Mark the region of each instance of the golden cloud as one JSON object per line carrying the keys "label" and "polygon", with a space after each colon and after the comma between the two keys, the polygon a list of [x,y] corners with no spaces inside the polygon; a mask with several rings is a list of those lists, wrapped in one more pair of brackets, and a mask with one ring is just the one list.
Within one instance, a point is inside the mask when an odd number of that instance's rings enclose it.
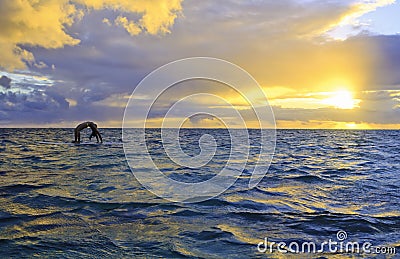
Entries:
{"label": "golden cloud", "polygon": [[0,35],[0,54],[2,57],[0,60],[0,66],[11,70],[17,68],[25,68],[25,62],[33,62],[34,58],[32,54],[21,47],[21,45],[40,46],[46,48],[59,48],[65,45],[72,45],[77,44],[80,42],[64,32],[65,26],[71,25],[75,19],[79,18],[80,13],[69,1],[63,0],[51,0],[43,1],[21,0],[15,1],[0,1],[0,25],[2,32]]}
{"label": "golden cloud", "polygon": [[115,20],[115,24],[119,26],[121,26],[126,29],[127,32],[132,35],[137,35],[142,31],[138,25],[134,22],[133,21],[129,21],[126,17],[120,16],[118,16]]}
{"label": "golden cloud", "polygon": [[151,34],[161,34],[170,32],[169,28],[173,25],[178,14],[182,9],[181,4],[182,0],[154,0],[150,1],[146,0],[134,0],[136,1],[128,0],[75,0],[74,2],[96,10],[107,9],[111,9],[124,12],[142,14],[141,20],[137,21],[129,21],[126,17],[120,16],[115,20],[115,24],[123,27],[132,35],[136,35],[141,32],[145,31]]}
{"label": "golden cloud", "polygon": [[105,9],[110,9],[126,13],[133,13],[141,15],[140,21],[131,21],[127,18],[123,16],[119,16],[115,21],[115,25],[122,26],[132,35],[136,35],[142,32],[146,32],[150,34],[164,34],[170,32],[170,28],[173,24],[178,14],[181,10],[181,0],[157,0],[153,1],[141,0],[134,1],[108,0],[45,0],[41,1],[35,0],[17,0],[13,1],[0,1],[0,27],[2,31],[0,38],[0,67],[10,70],[25,68],[26,63],[34,64],[34,55],[22,46],[37,46],[45,48],[61,48],[67,45],[77,45],[81,41],[66,33],[65,28],[72,25],[76,21],[82,18],[85,11],[92,9],[96,10]]}

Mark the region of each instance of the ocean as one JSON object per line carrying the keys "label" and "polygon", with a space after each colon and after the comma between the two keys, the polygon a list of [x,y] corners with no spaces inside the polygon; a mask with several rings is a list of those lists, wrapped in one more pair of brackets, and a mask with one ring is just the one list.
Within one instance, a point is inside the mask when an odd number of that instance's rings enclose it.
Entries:
{"label": "ocean", "polygon": [[[198,203],[177,203],[162,199],[149,192],[136,180],[127,163],[122,144],[121,129],[101,129],[105,141],[115,143],[108,145],[78,145],[42,144],[38,142],[72,142],[74,129],[0,129],[0,258],[269,258],[397,258],[389,248],[400,250],[400,131],[378,130],[277,130],[276,150],[269,171],[256,188],[248,189],[248,176],[256,159],[257,148],[251,152],[248,164],[233,186],[220,195]],[[218,145],[216,155],[201,172],[176,165],[165,157],[160,144],[159,130],[155,129],[148,134],[148,140],[152,145],[149,150],[168,176],[178,181],[197,182],[212,178],[228,159],[230,142],[226,131],[209,129],[183,129],[181,136],[183,150],[190,154],[198,154],[198,138],[205,133],[215,136]],[[296,243],[300,247],[307,242],[314,242],[318,248],[330,240],[337,243],[336,251],[324,246],[320,251],[296,252]],[[355,242],[361,245],[370,244],[368,251],[340,251],[340,243]],[[250,143],[257,143],[258,130],[250,130]],[[280,241],[286,244],[279,250],[277,245]],[[83,132],[83,137],[87,139],[89,132]]]}

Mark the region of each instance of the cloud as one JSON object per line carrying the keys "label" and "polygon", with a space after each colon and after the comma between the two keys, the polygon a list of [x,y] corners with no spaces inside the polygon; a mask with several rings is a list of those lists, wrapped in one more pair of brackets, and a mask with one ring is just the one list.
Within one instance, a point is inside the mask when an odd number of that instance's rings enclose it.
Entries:
{"label": "cloud", "polygon": [[[37,113],[46,112],[55,113],[60,110],[68,109],[68,104],[65,99],[56,94],[54,94],[37,90],[35,90],[28,93],[17,92],[13,92],[9,91],[4,93],[0,93],[0,110],[10,115],[10,117],[15,117],[11,115],[21,115],[24,113],[28,116],[32,116],[31,112],[32,113]],[[20,119],[20,118],[16,116],[16,119]],[[29,119],[30,122],[33,119]]]}
{"label": "cloud", "polygon": [[2,29],[0,36],[0,54],[2,57],[0,60],[0,66],[10,70],[17,68],[25,68],[25,62],[32,64],[34,60],[33,54],[25,49],[24,46],[38,46],[46,48],[60,48],[66,45],[76,45],[80,41],[65,33],[65,27],[70,26],[79,15],[78,10],[69,1],[63,0],[32,1],[26,0],[20,0],[18,1],[0,1],[0,26]]}
{"label": "cloud", "polygon": [[[10,70],[18,68],[25,68],[26,64],[42,67],[47,64],[36,62],[32,52],[27,50],[27,46],[47,48],[60,48],[78,45],[82,39],[77,35],[70,33],[69,29],[73,24],[92,11],[110,10],[120,14],[114,20],[114,25],[124,28],[130,35],[135,36],[143,32],[154,35],[169,33],[177,17],[182,11],[182,0],[138,0],[134,1],[122,0],[52,0],[42,1],[21,0],[17,1],[0,1],[0,24],[3,33],[0,37],[0,45],[1,53],[0,67]],[[354,19],[381,6],[392,4],[394,0],[356,1],[338,1],[326,3],[315,1],[308,3],[301,3],[290,0],[285,0],[278,2],[248,2],[228,1],[222,5],[209,1],[198,2],[195,10],[202,10],[205,19],[215,19],[214,15],[218,15],[215,25],[234,29],[244,24],[252,24],[251,28],[246,28],[254,35],[256,29],[261,33],[274,34],[278,33],[289,36],[295,35],[300,37],[319,36],[337,26],[348,23]],[[103,17],[103,22],[112,25],[110,19]],[[226,36],[226,31],[221,33]]]}
{"label": "cloud", "polygon": [[[364,125],[373,124],[378,124],[381,126],[400,123],[400,91],[389,91],[384,90],[380,91],[362,91],[356,96],[362,100],[358,108],[348,109],[341,109],[332,107],[314,108],[287,108],[276,106],[272,107],[277,121],[284,121],[288,125],[292,125],[292,127],[307,126],[316,126],[327,127],[330,125],[341,127],[346,127],[346,123],[356,123]],[[185,112],[201,112],[214,114],[223,121],[231,125],[235,123],[236,119],[231,117],[228,111],[233,107],[211,104],[200,99],[191,101],[188,105],[184,106]],[[215,127],[221,127],[220,121],[211,116],[202,114],[188,119],[185,126],[203,126],[212,125]],[[161,120],[163,119],[171,104],[168,103],[169,98],[165,98],[165,100],[155,106],[150,116],[153,121],[155,126],[160,126]],[[257,117],[249,106],[242,106],[238,111],[249,127],[258,127],[259,125]],[[178,120],[179,116],[179,109],[173,118]],[[225,94],[221,96],[231,99]],[[342,122],[338,125],[336,122]],[[180,89],[179,93],[183,92]],[[138,102],[138,108],[140,103]]]}
{"label": "cloud", "polygon": [[346,26],[350,26],[354,29],[359,31],[365,25],[361,24],[357,19],[367,13],[375,11],[377,8],[387,6],[395,3],[397,0],[358,0],[354,1],[349,1],[345,2],[349,7],[347,11],[341,15],[340,19],[326,27],[325,32],[332,31],[339,29]]}
{"label": "cloud", "polygon": [[0,78],[0,83],[9,87],[0,88],[0,122],[3,126],[6,122],[13,123],[33,123],[35,122],[40,124],[44,122],[59,121],[62,119],[69,110],[69,104],[63,95],[53,88],[54,81],[50,78],[46,77],[27,71],[21,73],[8,73]]}
{"label": "cloud", "polygon": [[[9,1],[7,8],[0,8],[0,24],[8,22],[4,36],[0,36],[0,42],[12,43],[8,51],[0,47],[0,55],[12,53],[14,57],[4,62],[9,65],[17,62],[33,64],[29,69],[32,73],[53,79],[51,86],[39,88],[34,82],[32,88],[41,91],[48,97],[35,98],[47,104],[43,106],[41,112],[27,110],[22,117],[33,122],[52,121],[74,121],[91,119],[105,123],[109,121],[121,121],[126,100],[140,80],[154,69],[171,61],[192,56],[210,56],[225,59],[239,65],[249,72],[260,83],[267,94],[275,93],[269,89],[281,88],[286,90],[278,97],[287,100],[290,96],[312,92],[333,91],[342,86],[359,94],[366,90],[399,89],[399,36],[374,36],[366,34],[355,36],[342,41],[333,41],[326,33],[333,28],[358,17],[365,13],[392,1],[296,1],[292,0],[272,1],[243,1],[229,0],[219,4],[212,0],[192,1],[124,1],[104,0],[36,1],[36,6],[29,9],[32,1],[21,1],[25,5],[13,13],[29,16],[31,12],[40,12],[48,4],[48,9],[40,15],[54,14],[54,28],[38,19],[21,20],[19,15],[14,15],[15,25],[10,17],[1,15],[12,10],[17,1]],[[350,111],[330,109],[288,109],[276,107],[277,118],[290,121],[341,120],[341,113],[346,121],[383,121],[383,117],[388,116],[388,122],[397,112],[392,109],[394,98],[385,98],[380,101],[368,101],[371,97],[364,94],[356,97],[364,100],[360,109],[362,116]],[[197,88],[193,85],[167,94],[151,115],[156,120],[165,115],[165,108],[174,100]],[[206,106],[208,111],[224,115],[224,106],[200,100],[187,108],[195,110]],[[216,94],[227,98],[237,106],[241,105],[240,99],[235,100],[234,94],[220,87]],[[58,37],[58,44],[51,45],[48,41],[55,32],[71,37],[71,41]],[[30,84],[17,84],[13,76],[13,88],[22,89],[19,98],[29,94],[23,92]],[[6,111],[12,122],[19,122],[19,112]],[[71,11],[68,16],[51,10],[50,4],[56,10],[61,6]],[[29,29],[33,34],[26,33],[26,43],[12,33],[24,35]],[[244,108],[240,112],[252,121],[251,113]],[[380,110],[370,111],[376,105],[386,108]],[[73,104],[68,109],[65,102]],[[210,90],[202,85],[199,89]],[[54,101],[58,106],[49,105]],[[35,21],[37,26],[30,25]],[[211,120],[198,121],[204,123]]]}
{"label": "cloud", "polygon": [[192,116],[187,120],[183,123],[182,127],[215,127],[213,128],[225,127],[225,126],[222,121],[218,120],[218,118],[216,118],[210,115],[206,114],[197,114],[193,116]]}
{"label": "cloud", "polygon": [[25,68],[27,64],[43,68],[45,64],[40,62],[36,63],[34,55],[26,47],[40,47],[48,49],[54,49],[77,45],[81,42],[75,35],[71,35],[68,30],[73,24],[91,10],[111,9],[119,12],[139,14],[141,17],[137,22],[128,20],[126,17],[120,16],[116,19],[115,24],[124,27],[130,34],[135,35],[143,31],[152,34],[164,34],[169,32],[169,29],[173,24],[178,12],[181,10],[181,0],[160,0],[152,1],[140,0],[136,1],[98,0],[49,0],[43,1],[20,0],[16,1],[0,1],[0,26],[2,30],[0,37],[0,67],[10,70]]}
{"label": "cloud", "polygon": [[112,9],[118,11],[130,13],[141,14],[141,18],[136,21],[129,21],[125,16],[119,16],[115,21],[116,24],[123,27],[132,35],[136,35],[142,31],[145,31],[151,34],[156,34],[160,33],[163,34],[170,32],[169,28],[173,25],[178,14],[182,9],[181,4],[182,0],[154,0],[150,1],[146,0],[138,0],[134,1],[122,0],[76,0],[74,1],[89,8],[92,8],[96,10],[107,9]]}
{"label": "cloud", "polygon": [[[375,90],[384,89],[389,90],[394,89],[392,90],[400,89],[400,73],[397,71],[400,71],[400,35],[398,34],[396,35],[386,35],[388,36],[381,35],[375,36],[368,39],[374,47],[374,52],[370,53],[376,62],[373,63],[372,72],[371,76],[368,79],[370,86],[369,86],[371,90]],[[380,89],[373,89],[375,84]]]}
{"label": "cloud", "polygon": [[121,26],[126,29],[129,34],[133,36],[136,35],[137,35],[142,31],[138,25],[134,22],[130,21],[125,17],[121,16],[118,16],[115,20],[115,24],[119,26]]}
{"label": "cloud", "polygon": [[[92,1],[85,6],[97,11],[88,12],[68,30],[70,35],[77,35],[81,41],[79,46],[71,47],[66,46],[62,49],[28,48],[29,52],[35,53],[35,57],[47,64],[56,64],[55,74],[49,69],[37,69],[42,73],[51,73],[77,87],[90,88],[105,83],[114,89],[110,94],[128,93],[141,78],[155,68],[170,61],[190,56],[211,56],[223,58],[240,65],[250,72],[264,86],[277,85],[308,88],[319,87],[332,78],[341,78],[352,77],[360,86],[369,70],[369,55],[373,50],[368,42],[361,40],[355,40],[343,42],[317,42],[297,36],[311,33],[315,30],[320,31],[334,21],[338,21],[351,7],[338,1],[323,4],[317,3],[301,4],[295,1],[253,1],[249,2],[229,1],[224,5],[205,0],[194,3],[184,2],[185,17],[175,21],[173,33],[167,37],[155,38],[142,33],[133,38],[107,23],[123,20],[128,28],[130,24],[135,24],[131,33],[136,33],[137,27],[143,29],[140,20],[141,14],[135,17],[126,12],[140,11],[138,6],[143,2],[137,1],[134,5],[120,1],[122,5],[113,5],[115,1]],[[162,22],[157,22],[160,33],[171,24],[179,9],[178,1],[171,1],[165,8]],[[145,1],[152,3],[146,16],[156,16],[155,10],[160,1]],[[121,16],[115,12],[128,8]]]}
{"label": "cloud", "polygon": [[6,76],[2,75],[4,76],[1,76],[0,81],[0,86],[5,87],[3,88],[9,89],[11,86],[11,82],[12,80]]}
{"label": "cloud", "polygon": [[400,100],[396,98],[395,94],[385,91],[376,91],[372,92],[365,92],[361,93],[363,100],[360,104],[360,108],[350,109],[320,108],[318,109],[305,109],[291,108],[273,107],[276,119],[283,121],[291,121],[304,122],[317,121],[346,122],[373,124],[400,124]]}

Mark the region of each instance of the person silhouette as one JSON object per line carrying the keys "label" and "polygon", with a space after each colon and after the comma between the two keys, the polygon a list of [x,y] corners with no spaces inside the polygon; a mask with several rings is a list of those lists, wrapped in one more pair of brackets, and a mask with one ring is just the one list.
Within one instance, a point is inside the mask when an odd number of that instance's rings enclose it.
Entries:
{"label": "person silhouette", "polygon": [[91,140],[92,137],[96,137],[98,143],[102,143],[103,141],[102,137],[97,127],[97,124],[93,123],[95,122],[91,122],[87,121],[89,122],[84,122],[80,124],[77,126],[76,127],[74,131],[75,141],[74,139],[73,143],[80,143],[80,131],[86,128],[90,127],[92,131],[92,132],[89,138]]}

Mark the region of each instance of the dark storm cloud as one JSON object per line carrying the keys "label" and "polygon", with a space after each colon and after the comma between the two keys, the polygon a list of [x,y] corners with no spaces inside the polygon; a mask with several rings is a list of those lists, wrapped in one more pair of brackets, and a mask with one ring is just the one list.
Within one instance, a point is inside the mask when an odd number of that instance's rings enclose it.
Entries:
{"label": "dark storm cloud", "polygon": [[1,76],[0,81],[0,86],[5,87],[3,88],[9,89],[11,86],[11,82],[12,80],[6,76],[2,75],[4,76]]}

